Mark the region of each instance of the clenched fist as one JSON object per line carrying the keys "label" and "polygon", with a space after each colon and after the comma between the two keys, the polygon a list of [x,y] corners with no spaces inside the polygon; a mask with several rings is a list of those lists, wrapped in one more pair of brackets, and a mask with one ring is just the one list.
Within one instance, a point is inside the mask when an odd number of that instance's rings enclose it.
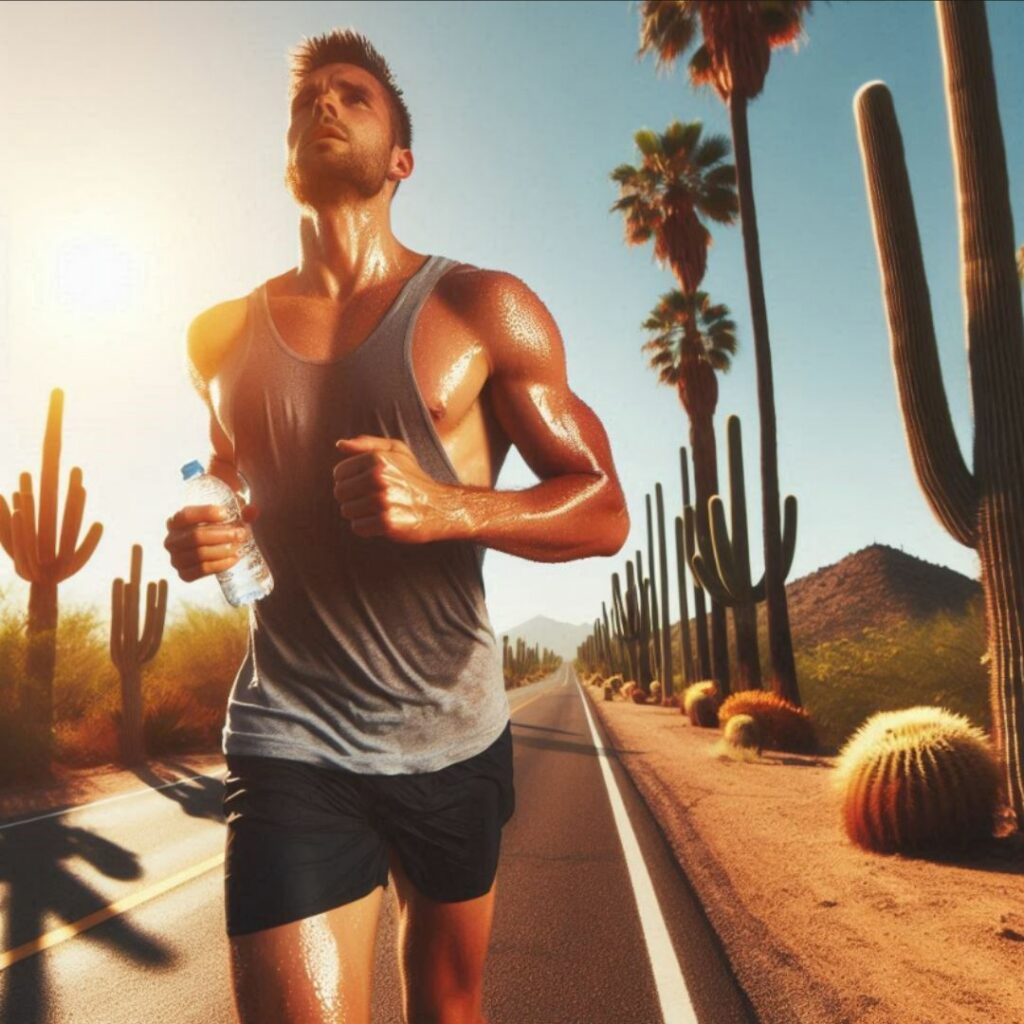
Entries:
{"label": "clenched fist", "polygon": [[459,516],[458,488],[438,482],[423,470],[407,444],[399,439],[360,435],[354,438],[338,440],[335,445],[344,458],[334,466],[334,494],[342,517],[350,523],[353,531],[363,537],[381,536],[404,543],[423,543],[448,538],[457,524]]}

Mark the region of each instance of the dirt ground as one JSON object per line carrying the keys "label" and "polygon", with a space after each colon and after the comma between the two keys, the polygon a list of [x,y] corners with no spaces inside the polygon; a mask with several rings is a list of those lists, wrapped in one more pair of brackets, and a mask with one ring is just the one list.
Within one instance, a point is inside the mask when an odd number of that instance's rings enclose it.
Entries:
{"label": "dirt ground", "polygon": [[766,1024],[1024,1024],[1024,837],[995,840],[972,856],[945,863],[869,853],[854,846],[842,831],[838,795],[828,786],[836,758],[765,752],[759,762],[745,763],[718,756],[714,750],[720,731],[691,727],[678,708],[601,700],[598,689],[584,686],[622,762],[659,823],[722,940],[738,979]]}
{"label": "dirt ground", "polygon": [[136,771],[129,771],[114,765],[80,768],[54,767],[55,781],[51,786],[13,786],[0,788],[0,821],[31,816],[90,802],[131,790],[157,786],[200,773],[211,774],[222,772],[226,766],[222,753],[206,754],[186,754],[150,760]]}

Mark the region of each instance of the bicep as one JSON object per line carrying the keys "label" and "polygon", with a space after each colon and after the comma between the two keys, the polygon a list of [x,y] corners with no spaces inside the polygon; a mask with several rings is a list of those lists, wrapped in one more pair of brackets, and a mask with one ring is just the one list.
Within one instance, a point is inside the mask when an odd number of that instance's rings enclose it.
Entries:
{"label": "bicep", "polygon": [[233,442],[222,427],[211,397],[210,379],[212,375],[210,327],[208,315],[204,314],[194,320],[188,329],[187,348],[187,364],[190,378],[206,409],[209,422],[209,436],[212,452],[206,469],[224,480],[236,491],[247,490],[235,464],[236,455]]}
{"label": "bicep", "polygon": [[510,275],[502,275],[505,280],[497,298],[496,325],[490,342],[491,370],[488,386],[493,409],[498,422],[529,466],[542,479],[574,472],[615,477],[607,434],[597,414],[569,387],[564,344],[556,322],[539,298],[523,283]]}

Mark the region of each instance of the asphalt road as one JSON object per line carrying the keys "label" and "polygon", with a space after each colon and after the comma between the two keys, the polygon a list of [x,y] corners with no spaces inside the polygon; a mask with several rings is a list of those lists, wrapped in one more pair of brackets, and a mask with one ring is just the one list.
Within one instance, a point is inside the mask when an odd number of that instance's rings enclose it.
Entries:
{"label": "asphalt road", "polygon": [[[487,1024],[742,1024],[756,1021],[667,843],[609,747],[570,664],[543,680],[512,692],[516,811],[503,833],[494,924],[485,985]],[[0,824],[0,1022],[11,1024],[234,1024],[223,913],[223,770],[155,788],[145,787],[65,811]],[[393,896],[386,895],[380,920],[373,994],[373,1024],[401,1024]]]}

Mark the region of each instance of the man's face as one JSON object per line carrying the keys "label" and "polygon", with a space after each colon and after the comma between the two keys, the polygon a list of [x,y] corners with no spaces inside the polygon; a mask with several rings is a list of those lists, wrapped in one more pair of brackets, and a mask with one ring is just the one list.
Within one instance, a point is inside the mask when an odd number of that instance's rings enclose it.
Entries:
{"label": "man's face", "polygon": [[394,153],[404,152],[393,144],[388,97],[381,83],[370,73],[355,65],[336,63],[319,68],[306,77],[292,101],[287,143],[288,153],[285,181],[294,198],[302,205],[316,207],[335,204],[353,195],[364,198],[376,196],[385,186]]}

